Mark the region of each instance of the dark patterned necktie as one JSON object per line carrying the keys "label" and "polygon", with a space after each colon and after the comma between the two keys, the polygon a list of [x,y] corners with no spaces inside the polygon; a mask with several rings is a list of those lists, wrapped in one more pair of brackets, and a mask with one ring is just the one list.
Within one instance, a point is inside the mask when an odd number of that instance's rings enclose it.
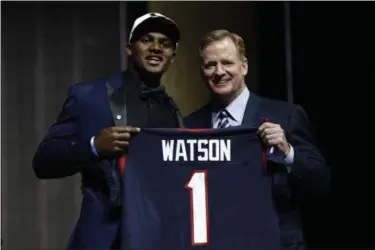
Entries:
{"label": "dark patterned necktie", "polygon": [[217,128],[225,128],[230,127],[229,117],[229,113],[224,109],[225,110],[220,111],[220,113],[218,117],[219,123],[218,122]]}

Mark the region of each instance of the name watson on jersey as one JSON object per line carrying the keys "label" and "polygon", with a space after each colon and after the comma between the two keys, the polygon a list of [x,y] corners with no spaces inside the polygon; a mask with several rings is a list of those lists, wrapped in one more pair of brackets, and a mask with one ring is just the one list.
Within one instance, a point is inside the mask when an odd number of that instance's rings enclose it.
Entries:
{"label": "name watson on jersey", "polygon": [[162,152],[164,161],[231,161],[231,140],[227,139],[174,139],[172,140],[162,140]]}

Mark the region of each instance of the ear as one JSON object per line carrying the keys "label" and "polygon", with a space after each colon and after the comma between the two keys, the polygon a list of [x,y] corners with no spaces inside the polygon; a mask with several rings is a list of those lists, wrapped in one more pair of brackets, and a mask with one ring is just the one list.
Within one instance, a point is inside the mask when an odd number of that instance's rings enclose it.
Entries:
{"label": "ear", "polygon": [[241,67],[243,77],[244,76],[246,76],[248,72],[248,61],[246,57],[245,57],[242,62]]}
{"label": "ear", "polygon": [[199,71],[201,79],[205,80],[203,79],[205,79],[204,69],[203,71],[203,66],[200,66]]}
{"label": "ear", "polygon": [[126,51],[127,56],[130,56],[128,57],[132,56],[132,47],[131,49],[132,45],[130,44],[131,43],[127,44],[125,49]]}
{"label": "ear", "polygon": [[200,76],[204,83],[207,84],[207,83],[206,79],[208,78],[205,73],[205,69],[202,60],[201,63],[199,67],[199,70]]}
{"label": "ear", "polygon": [[176,55],[176,51],[174,51],[173,54],[171,61],[172,64],[175,60]]}

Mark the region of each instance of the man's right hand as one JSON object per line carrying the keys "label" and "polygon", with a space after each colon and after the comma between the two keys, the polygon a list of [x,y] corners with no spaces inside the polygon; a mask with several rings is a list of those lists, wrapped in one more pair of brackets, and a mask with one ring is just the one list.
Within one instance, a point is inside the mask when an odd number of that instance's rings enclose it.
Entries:
{"label": "man's right hand", "polygon": [[140,128],[131,127],[127,126],[125,127],[111,127],[103,129],[94,139],[94,143],[97,153],[101,156],[110,156],[122,154],[128,147],[130,138],[134,135],[140,132]]}

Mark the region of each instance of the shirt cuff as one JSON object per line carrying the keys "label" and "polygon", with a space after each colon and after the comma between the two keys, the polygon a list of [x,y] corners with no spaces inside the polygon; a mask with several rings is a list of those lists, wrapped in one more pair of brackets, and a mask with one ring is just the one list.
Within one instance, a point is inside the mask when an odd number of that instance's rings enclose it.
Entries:
{"label": "shirt cuff", "polygon": [[96,156],[99,156],[99,154],[98,154],[94,144],[94,140],[95,136],[93,136],[90,140],[90,144],[92,153]]}
{"label": "shirt cuff", "polygon": [[284,159],[284,161],[287,166],[287,172],[290,173],[291,171],[291,165],[293,164],[294,160],[294,150],[292,146],[290,144],[290,150],[288,154]]}

